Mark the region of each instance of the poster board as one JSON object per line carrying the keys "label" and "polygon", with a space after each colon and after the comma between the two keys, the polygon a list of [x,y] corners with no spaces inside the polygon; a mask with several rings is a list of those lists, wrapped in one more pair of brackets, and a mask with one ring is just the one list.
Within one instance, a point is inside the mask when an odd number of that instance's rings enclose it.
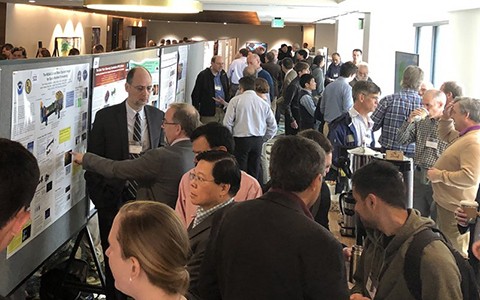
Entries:
{"label": "poster board", "polygon": [[399,92],[401,89],[401,81],[403,77],[403,74],[405,70],[409,65],[413,65],[418,66],[419,64],[419,56],[418,54],[396,51],[395,54],[395,90],[394,88],[395,93]]}
{"label": "poster board", "polygon": [[91,57],[69,57],[67,58],[52,58],[35,60],[7,61],[0,63],[0,91],[3,96],[0,106],[2,121],[0,125],[0,136],[19,141],[37,157],[43,179],[38,186],[31,208],[32,218],[5,251],[0,252],[0,294],[7,295],[13,290],[63,244],[78,232],[87,222],[88,201],[86,201],[83,177],[79,169],[75,168],[66,153],[71,149],[80,150],[86,141],[90,79]]}
{"label": "poster board", "polygon": [[[93,124],[95,117],[97,111],[107,106],[111,106],[123,102],[127,96],[125,89],[126,77],[129,69],[137,65],[141,65],[147,68],[151,72],[153,85],[158,84],[159,80],[159,73],[157,69],[159,68],[159,48],[150,48],[146,49],[142,49],[105,53],[93,56],[92,96],[91,109],[92,113],[88,124]],[[149,103],[157,107],[158,92],[152,92]]]}
{"label": "poster board", "polygon": [[[160,48],[151,48],[92,55],[47,58],[23,60],[10,60],[0,61],[0,92],[3,96],[0,102],[0,137],[9,138],[16,137],[30,150],[29,141],[34,140],[33,149],[42,149],[41,153],[45,153],[48,144],[52,136],[58,140],[48,147],[56,146],[52,153],[56,153],[54,163],[50,165],[62,175],[57,193],[64,192],[63,202],[56,206],[59,212],[53,217],[50,209],[49,220],[42,223],[42,230],[31,230],[24,244],[11,248],[7,259],[7,250],[0,251],[0,295],[7,295],[14,290],[27,278],[49,257],[67,241],[74,237],[87,224],[87,218],[92,212],[88,200],[85,196],[84,182],[77,177],[79,187],[68,186],[65,176],[79,175],[65,153],[71,149],[80,150],[84,146],[84,134],[92,122],[91,111],[94,106],[92,96],[95,91],[93,75],[96,70],[101,67],[123,64],[151,62],[160,59]],[[186,75],[185,90],[187,95],[191,94],[196,76],[203,68],[204,42],[189,44],[187,53],[180,51],[187,59],[190,72],[182,71],[182,76]],[[19,112],[18,101],[26,100],[24,108],[30,107],[37,114],[31,114],[34,130],[18,130],[25,124],[25,117],[12,117]],[[33,87],[33,78],[36,73],[36,81],[40,80],[40,69],[44,82],[42,91],[38,93],[32,89],[29,94],[37,93],[37,98],[25,97],[26,86]],[[45,209],[34,202],[33,207],[40,207],[38,216],[45,216]],[[46,183],[39,185],[38,193],[46,192]],[[152,74],[152,81],[158,80],[160,75]],[[41,164],[46,160],[46,156],[38,158]],[[18,94],[18,89],[21,80],[22,94]],[[61,206],[70,200],[70,207]],[[122,102],[124,98],[119,96],[116,101]],[[42,174],[49,167],[41,167]],[[88,109],[85,117],[85,106],[88,102]],[[177,52],[178,47],[172,47],[173,51]],[[99,101],[104,102],[104,93]],[[87,70],[87,75],[84,79],[84,70]],[[52,184],[50,191],[55,191]],[[27,78],[32,82],[27,84]],[[69,200],[67,192],[71,195]],[[46,82],[57,82],[51,84]],[[16,128],[13,132],[12,126]]]}

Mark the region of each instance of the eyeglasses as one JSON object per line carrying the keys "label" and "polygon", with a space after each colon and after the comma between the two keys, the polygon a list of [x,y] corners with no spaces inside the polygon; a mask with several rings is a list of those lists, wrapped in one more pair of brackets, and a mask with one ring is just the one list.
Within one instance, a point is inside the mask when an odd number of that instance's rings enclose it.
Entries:
{"label": "eyeglasses", "polygon": [[208,180],[204,178],[199,176],[192,172],[191,173],[190,171],[189,176],[190,181],[196,180],[200,183],[209,182],[215,182],[215,180]]}
{"label": "eyeglasses", "polygon": [[172,122],[168,122],[164,119],[162,123],[162,125],[177,125],[180,123]]}
{"label": "eyeglasses", "polygon": [[149,85],[151,86],[134,86],[135,89],[139,92],[144,92],[142,91],[147,90],[147,92],[151,92],[153,88],[153,86]]}

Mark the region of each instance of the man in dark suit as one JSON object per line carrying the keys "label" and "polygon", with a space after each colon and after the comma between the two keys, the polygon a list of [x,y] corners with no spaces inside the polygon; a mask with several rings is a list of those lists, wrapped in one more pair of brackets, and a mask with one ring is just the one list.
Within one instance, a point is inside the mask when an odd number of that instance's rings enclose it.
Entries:
{"label": "man in dark suit", "polygon": [[202,299],[283,299],[287,300],[306,299],[345,299],[349,298],[341,245],[329,231],[314,221],[309,208],[319,197],[325,165],[325,154],[318,144],[302,137],[287,136],[278,139],[272,147],[270,165],[272,188],[260,198],[236,204],[228,209],[213,227],[210,240],[200,272],[198,291]]}
{"label": "man in dark suit", "polygon": [[273,80],[274,86],[274,95],[273,93],[274,98],[270,100],[275,104],[274,100],[278,97],[279,97],[279,86],[282,84],[283,80],[283,76],[281,67],[278,63],[277,65],[275,54],[272,52],[268,52],[266,55],[266,63],[261,64],[261,67],[268,72],[271,76]]}
{"label": "man in dark suit", "polygon": [[241,171],[233,155],[221,150],[213,150],[201,153],[197,156],[198,164],[190,173],[191,199],[192,203],[199,206],[197,213],[195,218],[188,228],[188,232],[192,254],[187,267],[190,277],[190,284],[189,289],[190,293],[195,290],[198,280],[199,270],[203,259],[210,235],[211,228],[214,217],[224,213],[231,205],[234,201],[234,197],[240,188],[241,176]]}
{"label": "man in dark suit", "polygon": [[192,144],[190,140],[190,135],[200,124],[199,116],[196,110],[192,105],[185,103],[172,103],[166,113],[163,125],[168,146],[150,150],[136,159],[119,161],[108,159],[92,153],[80,154],[82,153],[73,153],[75,162],[83,165],[84,169],[98,173],[107,178],[116,178],[130,181],[135,180],[138,185],[138,190],[137,199],[158,201],[167,204],[174,209],[178,193],[178,188],[182,175],[193,167],[194,154],[192,151]]}
{"label": "man in dark suit", "polygon": [[[123,103],[102,109],[96,114],[94,123],[89,135],[87,151],[114,160],[128,160],[132,151],[137,152],[139,148],[143,151],[160,146],[163,140],[161,126],[164,116],[163,112],[154,107],[146,105],[149,99],[152,88],[152,79],[150,73],[142,67],[135,67],[128,72],[125,87],[128,94],[127,98]],[[125,180],[117,179],[108,179],[96,173],[86,172],[85,176],[88,193],[98,212],[100,235],[104,252],[108,247],[108,235],[114,219],[120,205],[125,202],[135,198],[128,190]],[[107,291],[107,300],[116,299],[113,278],[107,262],[107,256],[105,256]],[[140,121],[140,128],[141,134],[140,141],[134,141],[133,134],[138,112]],[[119,296],[119,300],[125,297]]]}
{"label": "man in dark suit", "polygon": [[224,115],[224,109],[220,99],[224,99],[227,103],[230,99],[229,94],[229,80],[226,73],[223,69],[224,63],[223,57],[217,55],[212,57],[211,62],[211,66],[200,72],[197,77],[194,88],[191,95],[192,103],[199,112],[200,114],[202,123],[207,124],[205,123],[215,122],[222,123]]}

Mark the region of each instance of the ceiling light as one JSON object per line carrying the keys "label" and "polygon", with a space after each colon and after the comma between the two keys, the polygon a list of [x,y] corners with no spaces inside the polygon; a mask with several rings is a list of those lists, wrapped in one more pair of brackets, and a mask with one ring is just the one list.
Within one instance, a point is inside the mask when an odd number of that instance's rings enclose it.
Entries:
{"label": "ceiling light", "polygon": [[84,0],[84,6],[90,9],[103,10],[116,11],[139,12],[162,13],[198,13],[203,10],[201,2],[194,0]]}

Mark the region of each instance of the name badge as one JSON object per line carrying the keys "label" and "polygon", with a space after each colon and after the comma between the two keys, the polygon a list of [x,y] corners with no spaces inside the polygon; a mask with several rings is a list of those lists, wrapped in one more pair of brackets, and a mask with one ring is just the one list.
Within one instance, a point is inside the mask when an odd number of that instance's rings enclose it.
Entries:
{"label": "name badge", "polygon": [[427,140],[426,143],[426,147],[436,149],[438,148],[438,141],[436,140],[431,139],[433,140]]}
{"label": "name badge", "polygon": [[348,134],[350,135],[347,135],[346,140],[347,138],[347,143],[353,143],[354,141],[354,136],[352,134]]}
{"label": "name badge", "polygon": [[142,150],[142,145],[136,144],[130,144],[129,147],[129,153],[132,154],[141,154]]}
{"label": "name badge", "polygon": [[369,297],[372,299],[374,299],[376,294],[377,287],[376,287],[377,285],[372,278],[371,273],[370,276],[369,276],[366,284],[367,292],[369,293]]}
{"label": "name badge", "polygon": [[221,91],[222,90],[222,86],[218,85],[215,85],[215,90],[217,91]]}

